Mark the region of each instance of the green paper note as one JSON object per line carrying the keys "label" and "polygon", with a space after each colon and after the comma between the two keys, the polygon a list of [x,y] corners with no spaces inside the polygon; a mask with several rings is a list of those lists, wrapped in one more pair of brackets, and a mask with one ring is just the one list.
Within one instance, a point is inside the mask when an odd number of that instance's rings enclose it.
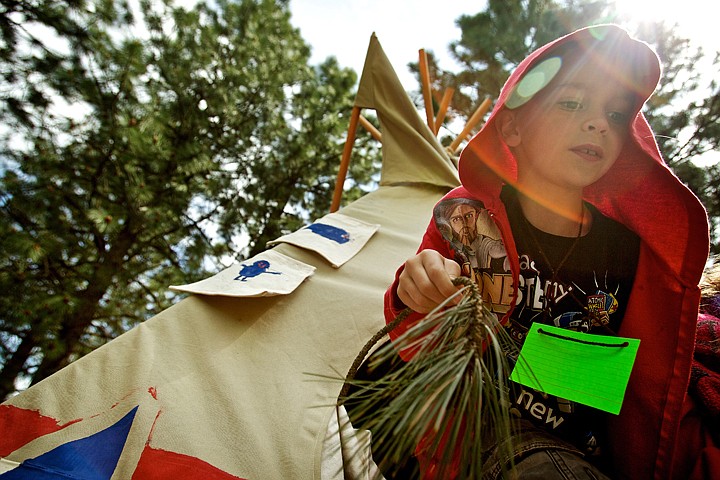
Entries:
{"label": "green paper note", "polygon": [[640,340],[636,339],[586,334],[535,323],[528,332],[516,365],[510,377],[513,381],[555,396],[591,406],[615,414],[620,412],[629,377],[634,363]]}

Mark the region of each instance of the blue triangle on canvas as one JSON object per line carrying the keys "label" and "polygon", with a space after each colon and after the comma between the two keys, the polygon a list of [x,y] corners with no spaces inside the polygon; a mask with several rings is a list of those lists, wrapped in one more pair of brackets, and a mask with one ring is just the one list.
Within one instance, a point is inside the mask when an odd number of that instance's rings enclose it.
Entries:
{"label": "blue triangle on canvas", "polygon": [[1,480],[59,480],[109,480],[113,474],[127,439],[128,434],[138,408],[135,407],[119,421],[110,427],[84,438],[69,442],[59,446],[37,457],[25,460],[17,467],[0,475]]}

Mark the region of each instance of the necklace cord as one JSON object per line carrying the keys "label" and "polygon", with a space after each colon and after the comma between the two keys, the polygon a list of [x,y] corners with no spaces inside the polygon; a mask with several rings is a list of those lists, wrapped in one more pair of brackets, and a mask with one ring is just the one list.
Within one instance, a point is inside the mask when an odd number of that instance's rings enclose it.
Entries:
{"label": "necklace cord", "polygon": [[[543,249],[532,228],[538,228],[531,225],[529,221],[526,217],[520,205],[518,205],[523,221],[524,229],[527,233],[536,247],[543,260],[544,260],[551,272],[551,282],[552,288],[556,288],[558,278],[560,271],[567,261],[577,245],[582,235],[582,231],[585,217],[585,207],[583,203],[580,221],[578,227],[578,231],[572,244],[568,249],[563,257],[556,267],[553,266]],[[555,292],[550,297],[549,292],[544,292],[546,301],[544,311],[545,318],[551,315],[552,305],[555,299]]]}

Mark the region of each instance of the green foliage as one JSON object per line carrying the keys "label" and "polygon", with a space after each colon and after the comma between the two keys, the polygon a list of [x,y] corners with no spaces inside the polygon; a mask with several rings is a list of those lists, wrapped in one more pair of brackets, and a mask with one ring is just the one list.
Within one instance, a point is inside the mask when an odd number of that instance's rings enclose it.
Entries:
{"label": "green foliage", "polygon": [[[14,390],[17,379],[39,380],[176,301],[166,287],[196,280],[234,257],[245,257],[265,248],[265,242],[327,212],[348,121],[337,112],[350,113],[356,74],[340,67],[333,58],[316,67],[308,65],[310,49],[290,23],[287,2],[268,0],[225,0],[201,3],[191,10],[175,7],[170,0],[161,2],[141,1],[136,11],[126,1],[38,0],[23,2],[4,2],[0,15],[0,77],[4,94],[0,106],[0,220],[0,247],[5,254],[0,263],[0,331],[0,399]],[[372,160],[357,162],[350,174],[363,180],[378,167]]]}

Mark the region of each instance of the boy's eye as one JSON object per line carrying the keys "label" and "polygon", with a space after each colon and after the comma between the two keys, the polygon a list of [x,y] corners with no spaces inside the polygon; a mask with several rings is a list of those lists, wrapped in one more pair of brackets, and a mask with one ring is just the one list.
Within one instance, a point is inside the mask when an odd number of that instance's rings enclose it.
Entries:
{"label": "boy's eye", "polygon": [[611,122],[618,124],[627,124],[629,120],[629,114],[619,111],[612,111],[607,114]]}
{"label": "boy's eye", "polygon": [[576,110],[580,110],[584,107],[580,101],[572,100],[566,100],[558,102],[560,106],[567,110],[576,111]]}

